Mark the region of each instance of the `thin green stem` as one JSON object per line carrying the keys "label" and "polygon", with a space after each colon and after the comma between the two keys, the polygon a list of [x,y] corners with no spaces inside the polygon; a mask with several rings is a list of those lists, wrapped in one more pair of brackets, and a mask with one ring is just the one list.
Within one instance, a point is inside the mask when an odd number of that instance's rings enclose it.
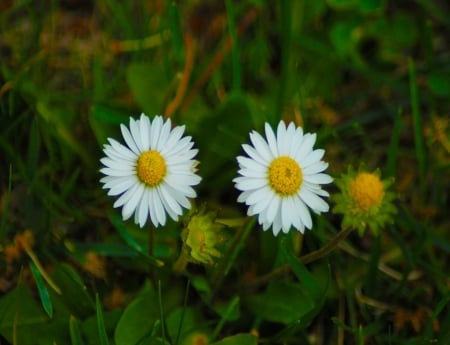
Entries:
{"label": "thin green stem", "polygon": [[[154,257],[154,234],[155,228],[150,222],[150,226],[148,240],[148,256],[152,258]],[[154,266],[150,264],[149,269],[149,273],[150,279],[153,284],[153,286],[156,286],[156,280]]]}
{"label": "thin green stem", "polygon": [[[339,243],[345,239],[353,230],[352,228],[348,228],[342,230],[331,239],[329,243],[322,247],[317,250],[305,255],[301,256],[298,260],[303,264],[307,264],[322,258],[330,253],[338,247]],[[267,274],[255,279],[248,284],[248,288],[254,288],[265,284],[285,273],[289,272],[291,270],[291,266],[289,264],[285,264],[275,269]]]}
{"label": "thin green stem", "polygon": [[214,296],[217,289],[228,272],[230,268],[234,262],[238,254],[255,223],[256,220],[253,216],[248,222],[237,231],[223,259],[218,266],[212,278],[211,283],[213,290],[212,296]]}
{"label": "thin green stem", "polygon": [[419,105],[418,91],[416,79],[416,75],[415,66],[413,61],[411,58],[408,60],[409,64],[409,75],[411,103],[413,122],[414,134],[416,157],[418,165],[419,179],[419,184],[420,190],[421,200],[424,200],[425,192],[425,159],[425,149],[423,139],[423,131],[422,120]]}
{"label": "thin green stem", "polygon": [[238,38],[235,20],[234,6],[231,0],[226,0],[225,2],[227,13],[229,33],[230,33],[231,47],[232,66],[233,76],[233,91],[238,92],[241,90],[241,67],[239,47],[238,42]]}
{"label": "thin green stem", "polygon": [[307,264],[317,260],[327,255],[333,251],[337,247],[340,242],[348,236],[353,229],[352,228],[348,228],[342,230],[332,238],[330,242],[326,246],[322,247],[317,250],[305,255],[301,256],[299,260],[304,264]]}

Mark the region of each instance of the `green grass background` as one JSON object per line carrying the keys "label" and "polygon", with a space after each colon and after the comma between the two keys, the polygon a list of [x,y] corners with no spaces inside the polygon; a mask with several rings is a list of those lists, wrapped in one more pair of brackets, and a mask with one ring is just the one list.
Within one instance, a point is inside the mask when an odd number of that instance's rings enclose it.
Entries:
{"label": "green grass background", "polygon": [[[0,258],[0,344],[203,344],[196,334],[206,334],[211,344],[450,344],[449,217],[450,5],[441,0],[321,0],[167,1],[63,0],[57,1],[5,0],[0,6],[0,255],[18,234],[28,229],[35,235],[34,254],[60,290],[59,294],[49,285],[36,263],[25,253],[13,262]],[[383,178],[394,177],[398,213],[378,236],[351,234],[330,256],[303,267],[294,257],[296,234],[276,238],[250,224],[231,258],[226,256],[227,274],[216,287],[213,280],[223,261],[211,267],[190,264],[182,274],[171,270],[180,250],[180,233],[183,223],[170,222],[165,228],[155,230],[155,258],[146,254],[148,229],[140,230],[131,221],[123,222],[99,182],[101,149],[108,136],[120,140],[119,124],[140,113],[165,115],[172,104],[171,121],[185,125],[200,151],[199,174],[203,177],[196,205],[205,204],[224,218],[244,216],[245,209],[237,203],[231,180],[237,173],[236,155],[242,154],[240,145],[248,141],[249,130],[262,130],[264,122],[293,121],[319,136],[316,146],[326,149],[325,160],[331,164],[328,171],[334,177],[363,162],[370,171],[380,167]],[[314,228],[303,236],[302,255],[319,248],[340,230],[340,216],[328,214],[314,218]],[[287,262],[294,273],[278,276],[253,289],[247,284]],[[100,261],[100,275],[85,270],[86,253],[95,253]],[[148,271],[157,258],[166,264],[153,270],[157,278],[152,285]],[[119,291],[116,303],[111,302],[113,292]],[[230,241],[220,250],[227,252]],[[228,229],[230,239],[236,230]]]}

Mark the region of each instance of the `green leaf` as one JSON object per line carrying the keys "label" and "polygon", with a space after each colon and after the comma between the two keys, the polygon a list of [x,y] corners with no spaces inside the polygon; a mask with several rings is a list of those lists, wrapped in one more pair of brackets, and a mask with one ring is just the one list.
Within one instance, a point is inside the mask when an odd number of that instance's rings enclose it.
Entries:
{"label": "green leaf", "polygon": [[69,322],[69,327],[71,342],[72,345],[83,345],[84,343],[81,334],[78,320],[73,316],[71,316]]}
{"label": "green leaf", "polygon": [[168,82],[164,74],[163,68],[161,68],[160,64],[154,63],[135,62],[129,65],[127,71],[127,78],[129,86],[139,107],[150,117],[160,112],[166,92],[168,89]]}
{"label": "green leaf", "polygon": [[160,313],[158,303],[158,297],[150,283],[146,283],[142,290],[138,295],[127,307],[124,311],[119,321],[115,330],[114,339],[116,345],[132,345],[138,343],[147,336],[151,334],[155,324],[159,319]]}
{"label": "green leaf", "polygon": [[431,91],[436,95],[442,97],[449,97],[450,95],[450,71],[437,71],[429,74],[428,79],[428,84]]}
{"label": "green leaf", "polygon": [[360,24],[356,18],[355,20],[350,20],[343,22],[339,22],[335,23],[331,29],[330,34],[330,38],[332,42],[335,47],[338,54],[343,57],[355,54],[358,41],[359,41],[358,28]]}
{"label": "green leaf", "polygon": [[36,344],[36,332],[32,330],[39,330],[48,322],[48,318],[39,304],[34,299],[29,288],[23,284],[19,284],[16,288],[0,298],[0,333],[9,343],[13,344],[14,332],[16,336],[16,343],[23,345],[31,345]]}
{"label": "green leaf", "polygon": [[335,9],[346,9],[354,7],[357,3],[358,0],[327,0],[327,4],[331,7]]}
{"label": "green leaf", "polygon": [[168,315],[166,319],[166,323],[168,335],[171,339],[177,339],[177,334],[182,339],[188,334],[195,330],[198,330],[204,328],[204,321],[201,316],[199,310],[193,307],[179,307],[174,310]]}
{"label": "green leaf", "polygon": [[250,334],[238,334],[231,336],[223,339],[217,342],[212,343],[211,345],[257,345],[257,337],[254,336]]}
{"label": "green leaf", "polygon": [[359,0],[358,3],[358,7],[360,11],[365,12],[377,12],[381,11],[385,8],[386,2],[386,0]]}
{"label": "green leaf", "polygon": [[71,314],[81,319],[86,317],[95,312],[95,304],[91,296],[88,294],[87,289],[78,273],[70,266],[64,263],[56,266],[56,267],[51,276],[56,285],[60,288],[63,293],[62,295],[53,295],[55,299],[57,299],[69,309]]}
{"label": "green leaf", "polygon": [[201,172],[206,184],[210,179],[214,184],[214,188],[219,185],[227,185],[234,175],[237,164],[235,158],[241,151],[241,144],[247,141],[249,132],[253,129],[253,123],[251,107],[246,97],[240,94],[232,94],[223,102],[215,114],[202,122],[202,129],[201,136],[198,137],[199,155],[199,160],[209,163],[200,166]]}
{"label": "green leaf", "polygon": [[99,336],[100,342],[101,345],[109,345],[109,343],[106,331],[105,326],[102,309],[98,294],[96,294],[96,298],[97,322]]}
{"label": "green leaf", "polygon": [[46,126],[47,126],[54,130],[57,139],[64,144],[74,152],[79,155],[88,166],[92,167],[94,164],[90,151],[75,137],[69,115],[66,109],[55,107],[45,102],[40,101],[35,105],[38,112],[46,122]]}
{"label": "green leaf", "polygon": [[36,284],[41,301],[43,307],[45,311],[50,318],[53,316],[53,307],[52,302],[50,298],[48,290],[46,286],[39,270],[33,262],[30,262],[30,268]]}
{"label": "green leaf", "polygon": [[287,324],[300,320],[309,313],[314,310],[315,304],[303,286],[299,284],[286,281],[276,281],[270,285],[266,292],[262,294],[251,296],[248,301],[249,306],[256,316],[257,315],[267,321],[277,322]]}
{"label": "green leaf", "polygon": [[111,221],[118,231],[121,236],[129,246],[133,249],[143,258],[150,264],[156,267],[160,267],[164,264],[155,258],[147,254],[145,249],[131,236],[128,234],[127,230],[123,224],[121,219],[117,215],[112,212],[108,212],[108,215]]}
{"label": "green leaf", "polygon": [[99,144],[102,145],[107,143],[107,137],[119,137],[120,133],[120,124],[126,124],[132,114],[127,113],[101,105],[93,105],[90,110],[89,122],[92,129]]}
{"label": "green leaf", "polygon": [[282,256],[290,266],[292,270],[300,282],[305,288],[308,293],[312,298],[314,302],[318,303],[323,299],[327,287],[321,287],[316,279],[305,267],[292,252],[288,251],[285,246],[281,246],[281,252]]}
{"label": "green leaf", "polygon": [[236,320],[239,314],[240,299],[239,296],[235,296],[226,306],[224,305],[219,309],[221,312],[221,318],[219,322],[214,330],[212,337],[212,339],[215,339],[220,332],[225,323],[230,320]]}

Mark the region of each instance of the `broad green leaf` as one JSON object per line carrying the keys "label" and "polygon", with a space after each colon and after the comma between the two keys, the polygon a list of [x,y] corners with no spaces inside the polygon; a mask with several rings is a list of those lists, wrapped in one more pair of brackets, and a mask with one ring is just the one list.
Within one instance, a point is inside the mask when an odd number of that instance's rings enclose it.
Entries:
{"label": "broad green leaf", "polygon": [[[101,343],[99,332],[97,315],[93,314],[82,322],[81,329],[83,336],[87,339],[89,344],[96,345],[100,345]],[[118,322],[122,315],[123,310],[119,309],[115,309],[111,311],[102,311],[103,318],[103,322],[106,334],[113,335]],[[109,338],[108,340],[111,345],[112,343],[112,339]]]}
{"label": "broad green leaf", "polygon": [[114,339],[116,345],[129,345],[138,344],[143,339],[152,333],[155,323],[159,321],[160,313],[158,303],[158,297],[150,283],[147,283],[138,295],[127,307],[124,311],[119,321],[115,330]]}
{"label": "broad green leaf", "polygon": [[436,95],[442,97],[449,97],[450,95],[450,70],[446,71],[437,71],[429,74],[428,79],[428,84],[430,88],[431,91]]}
{"label": "broad green leaf", "polygon": [[78,273],[70,266],[64,263],[57,266],[51,276],[55,283],[62,291],[62,295],[53,294],[53,296],[66,306],[74,316],[82,319],[95,312],[95,303],[90,295],[88,294],[87,289]]}
{"label": "broad green leaf", "polygon": [[245,334],[238,334],[228,337],[225,338],[219,341],[213,343],[210,345],[257,345],[257,339],[258,338],[253,335],[243,333]]}
{"label": "broad green leaf", "polygon": [[287,281],[276,281],[270,285],[266,292],[261,294],[249,297],[247,302],[250,308],[254,313],[256,315],[267,321],[277,322],[287,324],[300,320],[315,309],[315,304],[303,286],[299,284]]}
{"label": "broad green leaf", "polygon": [[236,157],[241,151],[241,145],[248,140],[248,134],[253,128],[253,123],[251,107],[246,97],[240,94],[231,94],[213,115],[202,122],[202,135],[198,137],[199,155],[199,160],[209,163],[200,166],[201,172],[206,184],[211,181],[215,187],[223,185],[227,185],[234,175],[237,166]]}
{"label": "broad green leaf", "polygon": [[33,262],[30,262],[30,269],[31,271],[36,284],[41,301],[43,307],[45,311],[50,318],[53,316],[53,307],[51,299],[48,290],[46,286],[39,270]]}
{"label": "broad green leaf", "polygon": [[381,11],[385,8],[386,2],[386,0],[359,0],[358,3],[358,7],[360,11],[365,12],[376,12]]}
{"label": "broad green leaf", "polygon": [[167,315],[166,321],[166,325],[169,337],[173,340],[177,339],[177,334],[181,339],[193,331],[205,328],[205,323],[198,309],[191,307],[179,307]]}
{"label": "broad green leaf", "polygon": [[315,278],[304,266],[291,252],[287,250],[285,246],[281,246],[281,254],[284,259],[290,266],[292,270],[301,284],[302,284],[313,299],[316,302],[320,301],[326,289],[326,286],[322,288]]}
{"label": "broad green leaf", "polygon": [[331,7],[335,9],[347,9],[353,7],[357,4],[358,0],[327,0],[327,4]]}
{"label": "broad green leaf", "polygon": [[15,329],[17,343],[23,345],[31,345],[36,344],[36,331],[32,330],[39,330],[48,322],[48,318],[39,304],[34,299],[29,288],[25,285],[19,284],[16,288],[0,298],[0,334],[11,343],[13,342],[13,333]]}
{"label": "broad green leaf", "polygon": [[319,280],[310,272],[304,266],[293,253],[287,250],[285,246],[281,248],[281,254],[284,259],[290,265],[292,270],[299,280],[301,285],[303,286],[308,297],[315,306],[305,314],[302,321],[306,323],[316,316],[321,309],[326,299],[330,276],[330,272],[328,270],[325,282]]}
{"label": "broad green leaf", "polygon": [[165,76],[164,70],[159,63],[136,62],[129,65],[127,71],[127,78],[129,86],[140,109],[150,117],[161,112],[161,106],[164,102],[165,95],[168,89],[168,81]]}
{"label": "broad green leaf", "polygon": [[331,29],[330,34],[330,38],[338,53],[342,57],[354,54],[358,42],[360,38],[358,29],[360,24],[356,18],[355,20],[341,21],[335,23]]}

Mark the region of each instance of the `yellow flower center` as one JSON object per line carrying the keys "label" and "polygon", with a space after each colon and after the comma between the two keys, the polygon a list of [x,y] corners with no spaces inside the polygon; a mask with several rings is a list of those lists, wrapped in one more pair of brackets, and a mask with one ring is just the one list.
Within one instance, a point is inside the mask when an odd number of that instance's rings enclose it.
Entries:
{"label": "yellow flower center", "polygon": [[167,170],[165,161],[161,154],[154,150],[149,150],[142,153],[139,157],[137,163],[137,174],[139,179],[144,183],[151,187],[154,187],[161,183],[166,174]]}
{"label": "yellow flower center", "polygon": [[382,183],[379,178],[375,175],[370,173],[360,173],[354,180],[350,182],[349,187],[349,194],[353,201],[355,206],[356,210],[360,212],[364,212],[368,211],[372,207],[380,205],[384,196],[384,188]]}
{"label": "yellow flower center", "polygon": [[303,180],[302,170],[298,164],[295,160],[289,157],[285,156],[281,156],[273,160],[270,165],[268,171],[268,177],[271,188],[278,194],[282,196],[288,196],[296,193],[298,190]]}

